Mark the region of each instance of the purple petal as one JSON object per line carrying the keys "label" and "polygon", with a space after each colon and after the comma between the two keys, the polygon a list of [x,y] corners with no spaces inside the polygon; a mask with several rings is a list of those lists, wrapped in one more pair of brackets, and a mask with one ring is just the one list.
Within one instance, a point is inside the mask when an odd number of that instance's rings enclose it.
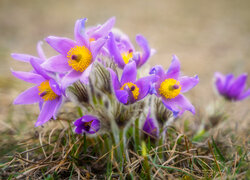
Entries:
{"label": "purple petal", "polygon": [[41,112],[42,106],[43,108],[44,101],[40,101],[42,102],[39,102],[39,108]]}
{"label": "purple petal", "polygon": [[41,97],[40,98],[39,93],[38,86],[33,86],[35,87],[32,87],[23,92],[15,99],[13,104],[33,104],[38,102],[43,101]]}
{"label": "purple petal", "polygon": [[58,56],[54,56],[45,61],[42,65],[43,68],[49,71],[62,73],[65,72],[66,72],[72,69],[68,64],[68,61],[66,57],[62,55],[56,55]]}
{"label": "purple petal", "polygon": [[233,97],[237,98],[243,91],[246,85],[247,78],[247,74],[243,74],[241,75],[232,82],[231,85],[230,89],[228,89],[228,93],[227,93],[229,97]]}
{"label": "purple petal", "polygon": [[150,55],[150,51],[151,51],[147,41],[142,35],[137,35],[136,37],[136,41],[138,45],[142,48],[143,52],[141,56],[139,64],[137,64],[137,67],[140,67],[149,59]]}
{"label": "purple petal", "polygon": [[250,96],[250,89],[248,89],[248,90],[240,94],[240,96],[236,99],[238,100],[242,100]]}
{"label": "purple petal", "polygon": [[46,79],[51,79],[50,75],[49,77],[47,73],[35,60],[31,59],[30,62],[30,63],[36,72],[42,76]]}
{"label": "purple petal", "polygon": [[95,60],[95,58],[98,54],[101,49],[107,40],[105,39],[99,39],[90,43],[90,50],[92,54],[92,59]]}
{"label": "purple petal", "polygon": [[117,98],[119,101],[120,102],[124,104],[127,104],[128,103],[128,99],[129,95],[127,91],[123,90],[115,90],[115,94]]}
{"label": "purple petal", "polygon": [[41,59],[34,56],[29,55],[25,54],[12,53],[11,55],[13,59],[24,62],[30,62],[30,59],[33,59],[38,63],[40,64],[45,61]]}
{"label": "purple petal", "polygon": [[190,77],[184,76],[180,78],[179,79],[180,84],[181,88],[181,92],[184,93],[188,91],[198,84],[199,83],[199,79],[197,75],[194,77]]}
{"label": "purple petal", "polygon": [[54,111],[53,115],[53,119],[56,119],[57,114],[60,109],[62,105],[63,100],[63,96],[61,96],[58,98],[58,102]]}
{"label": "purple petal", "polygon": [[93,38],[98,39],[102,37],[104,37],[108,35],[115,23],[115,17],[113,17],[111,18],[97,29],[92,35]]}
{"label": "purple petal", "polygon": [[107,43],[108,48],[112,59],[113,57],[114,59],[114,60],[118,65],[119,68],[123,68],[125,65],[125,63],[121,55],[121,53],[116,44],[115,39],[113,33],[111,33],[109,34],[110,38]]}
{"label": "purple petal", "polygon": [[37,50],[38,54],[41,59],[42,60],[46,60],[46,57],[42,48],[42,46],[43,42],[41,41],[40,40],[37,44]]}
{"label": "purple petal", "polygon": [[173,58],[169,68],[166,74],[166,78],[169,78],[178,79],[180,72],[180,63],[177,57],[178,56],[173,55]]}
{"label": "purple petal", "polygon": [[118,79],[117,75],[112,69],[108,68],[109,71],[111,76],[112,83],[114,90],[120,89],[121,87],[120,83]]}
{"label": "purple petal", "polygon": [[88,84],[89,82],[89,77],[92,69],[92,65],[93,64],[89,65],[87,69],[83,72],[80,78],[80,81],[85,84]]}
{"label": "purple petal", "polygon": [[50,36],[45,39],[52,48],[53,48],[60,53],[66,56],[67,56],[68,51],[72,48],[77,45],[75,42],[70,39],[66,38],[51,36]]}
{"label": "purple petal", "polygon": [[75,133],[80,134],[84,133],[83,132],[83,128],[77,126],[75,129]]}
{"label": "purple petal", "polygon": [[85,28],[85,24],[87,20],[87,18],[82,18],[84,19],[80,19],[76,21],[75,26],[74,35],[75,33],[75,38],[78,44],[79,43],[81,45],[87,46],[88,48],[89,44],[89,40],[86,37]]}
{"label": "purple petal", "polygon": [[65,75],[62,80],[61,85],[62,83],[62,88],[65,89],[70,85],[79,80],[82,74],[81,72],[78,72],[74,70],[72,70],[72,71]]}
{"label": "purple petal", "polygon": [[188,99],[183,96],[184,95],[179,94],[178,96],[173,99],[168,99],[162,98],[162,101],[165,106],[172,111],[176,115],[181,115],[187,110],[193,113],[194,114],[195,114],[195,110],[194,106],[190,103]]}
{"label": "purple petal", "polygon": [[158,137],[159,135],[159,128],[157,122],[158,121],[153,120],[155,119],[150,118],[150,110],[149,112],[143,126],[143,131],[144,131],[149,134],[155,137]]}
{"label": "purple petal", "polygon": [[95,118],[91,124],[91,127],[90,128],[87,132],[91,134],[94,134],[98,132],[100,128],[100,121],[96,119]]}
{"label": "purple petal", "polygon": [[163,67],[159,65],[154,66],[150,71],[149,74],[154,74],[160,77],[164,77],[165,75],[165,73]]}
{"label": "purple petal", "polygon": [[44,81],[46,80],[41,76],[37,74],[30,72],[15,71],[11,70],[13,75],[18,78],[22,80],[30,83],[39,84],[43,82]]}
{"label": "purple petal", "polygon": [[151,84],[157,80],[157,77],[154,75],[150,75],[152,76],[149,76],[141,78],[137,81],[135,83],[139,89],[139,95],[137,100],[143,99],[149,92],[150,88],[151,88]]}
{"label": "purple petal", "polygon": [[49,82],[49,84],[51,88],[53,91],[54,92],[59,96],[62,94],[61,90],[58,84],[54,79],[50,79]]}
{"label": "purple petal", "polygon": [[45,102],[44,106],[43,106],[39,116],[36,123],[35,124],[36,127],[41,125],[45,123],[51,119],[54,113],[58,103],[59,103],[59,98],[58,98],[54,99],[55,100]]}
{"label": "purple petal", "polygon": [[133,53],[135,50],[135,49],[128,36],[124,34],[123,33],[120,41],[120,44],[118,45],[122,46],[120,50],[127,51],[132,50]]}
{"label": "purple petal", "polygon": [[90,115],[85,115],[81,118],[83,118],[85,119],[81,121],[85,122],[88,122],[94,119],[98,119],[94,116]]}
{"label": "purple petal", "polygon": [[222,74],[218,72],[217,71],[214,75],[216,88],[220,94],[226,93],[225,92],[225,87],[224,89],[225,85],[224,87],[225,81],[225,76]]}
{"label": "purple petal", "polygon": [[230,88],[232,83],[233,83],[234,75],[232,74],[228,74],[225,76],[224,87],[224,93],[227,93]]}
{"label": "purple petal", "polygon": [[75,126],[80,126],[82,123],[82,118],[78,118],[80,119],[77,119],[74,123]]}
{"label": "purple petal", "polygon": [[128,82],[133,82],[131,83],[135,82],[137,74],[136,63],[133,61],[125,65],[125,67],[124,67],[121,79],[121,83],[122,85]]}

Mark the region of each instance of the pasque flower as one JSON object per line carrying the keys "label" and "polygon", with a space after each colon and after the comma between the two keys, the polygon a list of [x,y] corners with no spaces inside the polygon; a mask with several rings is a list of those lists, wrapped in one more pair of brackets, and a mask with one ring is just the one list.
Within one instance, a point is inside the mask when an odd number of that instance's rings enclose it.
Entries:
{"label": "pasque flower", "polygon": [[25,54],[13,53],[11,54],[12,58],[17,59],[15,60],[26,62],[30,62],[31,58],[32,59],[38,63],[40,64],[44,62],[46,59],[46,57],[43,51],[42,46],[42,41],[39,41],[37,44],[37,52],[39,57],[36,57],[31,55]]}
{"label": "pasque flower", "polygon": [[236,78],[233,74],[230,74],[224,75],[218,72],[216,72],[214,76],[215,78],[215,86],[220,95],[229,100],[236,101],[242,100],[250,96],[250,88],[246,89],[247,78],[247,74],[245,73],[240,75]]}
{"label": "pasque flower", "polygon": [[195,114],[195,110],[194,106],[190,103],[188,99],[187,99],[181,94],[188,91],[198,84],[199,80],[198,76],[193,77],[181,76],[180,75],[180,63],[177,57],[174,54],[170,67],[166,73],[165,73],[163,67],[158,65],[152,68],[150,72],[150,74],[154,74],[158,76],[159,78],[155,84],[154,89],[154,93],[159,97],[161,97],[162,101],[166,108],[167,108],[172,111],[175,117],[179,115],[183,114],[183,112],[187,110]]}
{"label": "pasque flower", "polygon": [[28,89],[22,93],[14,100],[14,104],[30,104],[39,103],[41,111],[36,123],[35,126],[39,126],[50,120],[53,116],[54,120],[58,111],[62,103],[63,98],[62,93],[62,91],[58,83],[39,65],[35,60],[31,59],[30,62],[34,69],[34,72],[32,72],[12,71],[13,75],[18,78],[27,82],[35,84],[36,85]]}
{"label": "pasque flower", "polygon": [[133,60],[125,66],[122,73],[121,80],[119,81],[116,73],[111,69],[109,69],[111,77],[114,92],[115,92],[116,97],[119,101],[120,102],[124,104],[130,104],[140,100],[144,98],[149,92],[151,85],[152,82],[156,80],[156,76],[152,75],[141,78],[140,79],[136,81],[137,73],[136,64]]}
{"label": "pasque flower", "polygon": [[135,49],[129,39],[125,34],[119,33],[111,33],[113,32],[109,33],[110,37],[107,45],[111,56],[114,60],[117,63],[118,67],[123,69],[125,65],[129,63],[130,59],[136,62],[137,68],[141,67],[144,63],[146,63],[149,58],[151,54],[151,50],[146,39],[141,35],[137,35],[136,37],[136,41],[143,51],[142,53],[140,52],[135,51]]}
{"label": "pasque flower", "polygon": [[153,118],[151,116],[151,110],[149,110],[149,111],[143,126],[143,131],[147,134],[153,137],[157,138],[159,135],[159,127],[157,121]]}
{"label": "pasque flower", "polygon": [[91,134],[95,134],[98,130],[99,132],[100,126],[100,122],[97,117],[90,115],[86,115],[78,119],[74,122],[75,127],[76,125],[75,131],[77,134],[81,134],[85,132],[86,133]]}
{"label": "pasque flower", "polygon": [[97,26],[99,27],[89,29],[89,31],[86,31],[85,26],[87,19],[85,18],[76,21],[75,28],[75,41],[67,38],[61,37],[50,36],[45,39],[54,49],[60,53],[60,55],[55,56],[48,59],[42,66],[47,70],[62,73],[66,73],[62,80],[62,87],[65,88],[71,84],[79,80],[84,83],[88,83],[88,78],[91,70],[92,64],[95,60],[96,57],[106,41],[106,37],[113,26],[116,19],[112,18],[108,21],[102,26]]}

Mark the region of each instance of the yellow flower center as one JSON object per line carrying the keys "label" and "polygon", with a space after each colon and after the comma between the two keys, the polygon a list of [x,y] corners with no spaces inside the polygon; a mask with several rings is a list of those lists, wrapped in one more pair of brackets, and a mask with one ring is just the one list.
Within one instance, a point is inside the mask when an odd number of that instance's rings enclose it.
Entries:
{"label": "yellow flower center", "polygon": [[121,54],[125,64],[128,64],[130,59],[133,57],[133,52],[131,51],[132,52],[127,51],[129,52],[125,52]]}
{"label": "yellow flower center", "polygon": [[164,96],[167,99],[172,99],[179,95],[181,90],[180,82],[174,79],[167,79],[161,83],[159,90],[160,94]]}
{"label": "yellow flower center", "polygon": [[84,46],[75,46],[69,50],[67,54],[68,62],[69,66],[71,66],[74,70],[82,72],[85,71],[92,62],[92,55],[88,48],[87,48]]}
{"label": "yellow flower center", "polygon": [[51,88],[48,80],[47,80],[43,82],[38,87],[39,92],[39,96],[43,99],[45,100],[43,101],[53,100],[59,96],[51,89]]}
{"label": "yellow flower center", "polygon": [[134,84],[130,82],[126,83],[120,88],[120,90],[124,90],[125,86],[129,86],[128,87],[132,93],[135,100],[138,98],[139,94],[139,88]]}

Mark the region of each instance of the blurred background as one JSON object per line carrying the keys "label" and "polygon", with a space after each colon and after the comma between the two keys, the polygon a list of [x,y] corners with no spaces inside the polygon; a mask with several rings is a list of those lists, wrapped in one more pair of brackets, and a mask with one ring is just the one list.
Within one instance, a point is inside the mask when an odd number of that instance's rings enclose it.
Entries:
{"label": "blurred background", "polygon": [[[7,128],[12,129],[15,122],[28,117],[26,113],[33,109],[38,112],[37,106],[13,106],[12,102],[18,94],[31,85],[15,78],[11,75],[10,68],[17,70],[27,70],[31,67],[27,64],[12,60],[10,56],[11,52],[31,54],[37,56],[36,47],[37,42],[50,35],[63,36],[73,38],[73,33],[75,21],[80,18],[87,17],[88,21],[87,26],[95,25],[99,23],[103,23],[112,16],[116,16],[116,27],[127,33],[133,42],[135,42],[135,36],[139,33],[146,37],[151,47],[156,49],[157,53],[150,59],[149,65],[162,64],[166,69],[171,61],[171,57],[174,53],[180,58],[183,74],[191,76],[198,74],[200,78],[200,84],[187,94],[197,108],[200,108],[215,97],[212,85],[212,79],[215,71],[219,71],[223,73],[227,73],[231,72],[237,75],[243,72],[250,72],[250,9],[250,0],[244,0],[236,1],[232,0],[202,1],[193,0],[183,1],[161,0],[156,1],[148,0],[136,0],[116,1],[108,0],[104,1],[96,0],[90,0],[86,1],[80,0],[61,1],[45,0],[41,1],[37,0],[0,0],[0,111],[0,131]],[[48,57],[56,53],[44,43],[44,48],[45,52]],[[34,115],[34,119],[30,119],[28,123],[32,126],[36,118]],[[249,106],[249,100],[244,100],[243,105]],[[15,121],[8,122],[9,119],[15,119]],[[248,87],[250,83],[248,78]]]}

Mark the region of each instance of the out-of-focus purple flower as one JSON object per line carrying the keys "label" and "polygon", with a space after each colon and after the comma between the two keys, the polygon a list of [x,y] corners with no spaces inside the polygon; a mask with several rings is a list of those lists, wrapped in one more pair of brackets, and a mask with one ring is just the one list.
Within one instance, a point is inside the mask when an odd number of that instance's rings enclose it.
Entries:
{"label": "out-of-focus purple flower", "polygon": [[136,64],[133,60],[125,66],[121,77],[121,81],[119,81],[117,75],[112,69],[108,69],[110,72],[113,88],[114,91],[117,98],[121,103],[126,104],[131,104],[144,98],[148,93],[150,89],[151,83],[156,80],[156,79],[155,75],[151,75],[146,77],[140,78],[140,79],[136,81],[137,73]]}
{"label": "out-of-focus purple flower", "polygon": [[88,83],[88,78],[91,71],[92,64],[95,60],[96,57],[106,41],[107,37],[106,37],[114,24],[115,20],[116,19],[112,18],[106,22],[103,26],[99,26],[95,29],[90,29],[87,34],[85,28],[85,24],[88,18],[84,18],[76,21],[75,28],[75,41],[67,38],[50,36],[45,39],[54,49],[61,54],[50,58],[44,63],[42,65],[46,70],[61,73],[67,73],[62,80],[62,86],[65,90],[65,88],[78,80],[84,83]]}
{"label": "out-of-focus purple flower", "polygon": [[156,138],[159,137],[159,127],[157,121],[151,117],[151,112],[149,109],[149,111],[143,126],[143,131],[150,135],[151,136]]}
{"label": "out-of-focus purple flower", "polygon": [[16,60],[26,62],[30,62],[31,58],[32,59],[38,63],[40,64],[44,62],[46,59],[46,57],[43,51],[42,46],[42,41],[39,41],[37,44],[37,48],[38,56],[40,57],[36,57],[31,55],[25,54],[13,53],[11,54],[12,58],[14,58]]}
{"label": "out-of-focus purple flower", "polygon": [[235,101],[239,101],[244,99],[250,96],[250,88],[248,88],[245,92],[247,80],[247,75],[246,73],[242,74],[236,78],[233,74],[230,74],[224,75],[218,72],[216,72],[214,76],[215,78],[215,86],[220,95],[229,100]]}
{"label": "out-of-focus purple flower", "polygon": [[162,98],[162,101],[166,108],[167,108],[172,111],[175,117],[179,115],[183,114],[183,112],[187,110],[195,114],[195,110],[194,106],[190,103],[188,99],[187,99],[181,94],[188,91],[198,84],[199,80],[198,76],[193,77],[181,76],[180,78],[180,63],[177,57],[174,54],[170,67],[166,73],[165,73],[163,68],[161,67],[163,66],[156,66],[151,69],[150,74],[154,74],[158,76],[159,78],[155,84],[154,89],[156,89],[150,92],[154,92],[157,96]]}
{"label": "out-of-focus purple flower", "polygon": [[77,134],[81,134],[85,132],[85,133],[94,134],[98,131],[99,131],[100,127],[100,121],[94,116],[88,115],[86,115],[78,119],[74,122],[75,127],[76,125],[75,131]]}
{"label": "out-of-focus purple flower", "polygon": [[31,59],[30,62],[34,69],[34,72],[32,72],[12,71],[13,75],[18,78],[27,82],[35,84],[36,85],[28,89],[22,93],[14,100],[14,104],[30,104],[39,103],[40,109],[41,111],[36,123],[35,126],[39,126],[50,120],[53,116],[54,120],[58,111],[62,103],[63,98],[62,93],[62,91],[58,83],[51,77],[48,74],[35,60]]}
{"label": "out-of-focus purple flower", "polygon": [[136,41],[138,45],[139,45],[143,52],[136,52],[134,48],[128,37],[124,34],[120,33],[111,33],[113,32],[109,33],[110,37],[107,44],[108,50],[109,48],[110,55],[114,60],[117,64],[119,68],[123,69],[131,60],[136,62],[137,68],[141,67],[142,65],[146,63],[149,58],[151,54],[151,50],[146,39],[141,35],[137,35],[136,37]]}

